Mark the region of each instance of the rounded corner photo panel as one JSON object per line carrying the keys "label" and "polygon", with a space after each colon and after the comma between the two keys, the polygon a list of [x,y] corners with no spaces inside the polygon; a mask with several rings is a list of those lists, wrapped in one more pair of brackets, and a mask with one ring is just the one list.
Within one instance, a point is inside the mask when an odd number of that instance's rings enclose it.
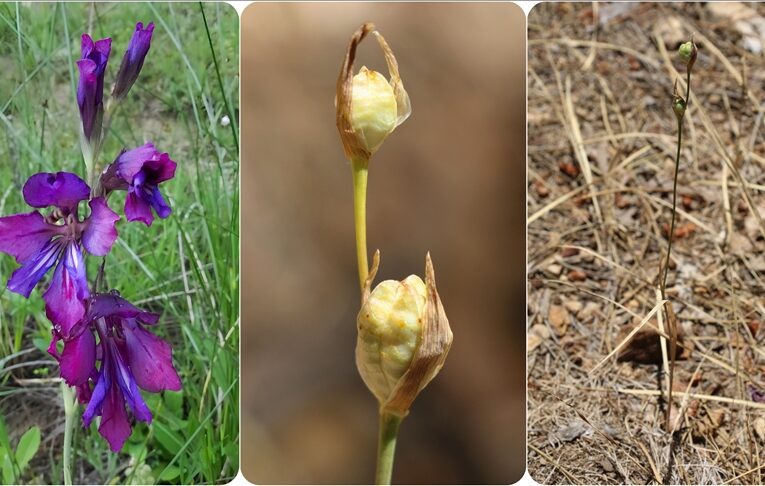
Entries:
{"label": "rounded corner photo panel", "polygon": [[763,484],[765,435],[765,310],[762,306],[765,239],[763,177],[765,138],[763,123],[765,91],[765,4],[739,2],[546,2],[536,4],[528,15],[527,329],[528,475],[539,484]]}
{"label": "rounded corner photo panel", "polygon": [[226,484],[239,473],[239,16],[234,8],[224,3],[0,2],[0,283],[0,483],[6,484]]}
{"label": "rounded corner photo panel", "polygon": [[518,482],[525,472],[524,310],[525,306],[524,236],[525,112],[525,15],[515,3],[455,3],[295,2],[249,4],[242,15],[242,474],[252,483],[323,484],[508,484]]}

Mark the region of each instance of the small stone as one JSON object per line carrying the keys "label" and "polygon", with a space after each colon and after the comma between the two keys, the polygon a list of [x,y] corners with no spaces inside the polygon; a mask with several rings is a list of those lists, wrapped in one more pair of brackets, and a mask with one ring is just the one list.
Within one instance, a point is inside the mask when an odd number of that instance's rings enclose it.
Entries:
{"label": "small stone", "polygon": [[556,334],[560,336],[565,334],[568,327],[570,317],[568,312],[565,307],[558,305],[551,305],[548,314],[548,320],[555,330]]}
{"label": "small stone", "polygon": [[753,426],[754,430],[757,436],[761,442],[765,443],[765,418],[759,417],[753,421]]}
{"label": "small stone", "polygon": [[562,272],[562,266],[554,263],[547,266],[546,271],[551,274],[555,276],[559,276]]}
{"label": "small stone", "polygon": [[564,301],[564,305],[568,311],[575,314],[579,312],[579,311],[583,309],[583,305],[581,301],[575,300],[569,300],[565,302]]}
{"label": "small stone", "polygon": [[551,336],[551,332],[547,326],[540,324],[536,324],[530,328],[528,335],[527,344],[527,351],[529,353],[535,349]]}

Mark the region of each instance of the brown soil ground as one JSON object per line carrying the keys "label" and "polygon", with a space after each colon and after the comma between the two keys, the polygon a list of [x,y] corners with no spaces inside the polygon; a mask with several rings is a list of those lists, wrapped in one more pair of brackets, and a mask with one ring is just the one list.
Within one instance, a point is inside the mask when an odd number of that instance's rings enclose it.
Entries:
{"label": "brown soil ground", "polygon": [[[765,40],[765,4],[570,4],[539,4],[529,16],[528,281],[528,470],[539,483],[632,484],[661,483],[708,484],[765,482],[765,262],[765,124],[765,73],[761,43]],[[658,330],[667,328],[667,319],[656,313],[659,269],[666,257],[678,123],[671,108],[673,83],[684,93],[685,68],[675,51],[694,32],[699,51],[691,82],[691,97],[685,119],[678,185],[678,212],[666,291],[677,318],[680,345],[673,379],[672,435],[665,425],[668,379]],[[627,334],[645,324],[632,340]],[[754,29],[755,37],[746,36],[747,27]]]}

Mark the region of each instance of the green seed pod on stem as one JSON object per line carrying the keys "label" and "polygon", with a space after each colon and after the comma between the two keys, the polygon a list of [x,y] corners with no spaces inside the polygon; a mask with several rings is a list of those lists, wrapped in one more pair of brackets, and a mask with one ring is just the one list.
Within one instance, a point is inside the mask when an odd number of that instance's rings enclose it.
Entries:
{"label": "green seed pod on stem", "polygon": [[[336,110],[336,122],[347,158],[367,160],[378,150],[382,143],[393,130],[407,119],[411,113],[411,104],[400,77],[397,62],[393,53],[383,37],[376,31],[373,23],[366,22],[352,35],[337,83],[335,100]],[[358,45],[370,32],[376,37],[387,63],[390,79],[386,79],[383,74],[362,67],[358,74],[354,75],[353,66]]]}
{"label": "green seed pod on stem", "polygon": [[425,274],[425,283],[417,275],[411,275],[402,281],[387,280],[380,283],[371,291],[371,286],[379,265],[379,250],[374,255],[372,267],[362,297],[362,306],[357,318],[358,334],[356,352],[357,367],[364,382],[379,402],[380,412],[402,417],[407,415],[412,403],[421,390],[437,375],[443,365],[451,345],[453,337],[448,321],[436,288],[434,271],[430,253],[426,255]]}
{"label": "green seed pod on stem", "polygon": [[690,72],[697,58],[698,49],[691,37],[691,40],[682,44],[681,45],[678,50],[678,54],[680,58],[686,65],[688,73]]}
{"label": "green seed pod on stem", "polygon": [[682,119],[684,115],[686,107],[686,103],[684,99],[680,96],[675,95],[673,101],[673,109],[678,119]]}

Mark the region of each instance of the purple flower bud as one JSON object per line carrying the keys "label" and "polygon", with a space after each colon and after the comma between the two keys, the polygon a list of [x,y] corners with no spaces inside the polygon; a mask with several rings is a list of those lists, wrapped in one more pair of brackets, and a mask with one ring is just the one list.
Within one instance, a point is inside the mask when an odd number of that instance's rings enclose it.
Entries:
{"label": "purple flower bud", "polygon": [[111,45],[111,38],[106,38],[94,42],[88,34],[82,34],[81,58],[77,63],[80,74],[77,92],[77,102],[79,107],[83,130],[86,140],[93,142],[100,134],[103,111],[103,93],[104,75],[108,61]]}
{"label": "purple flower bud", "polygon": [[133,36],[123,57],[112,94],[116,100],[122,99],[128,92],[138,77],[142,68],[145,57],[149,49],[154,28],[154,24],[150,23],[144,28],[142,23],[138,22]]}

